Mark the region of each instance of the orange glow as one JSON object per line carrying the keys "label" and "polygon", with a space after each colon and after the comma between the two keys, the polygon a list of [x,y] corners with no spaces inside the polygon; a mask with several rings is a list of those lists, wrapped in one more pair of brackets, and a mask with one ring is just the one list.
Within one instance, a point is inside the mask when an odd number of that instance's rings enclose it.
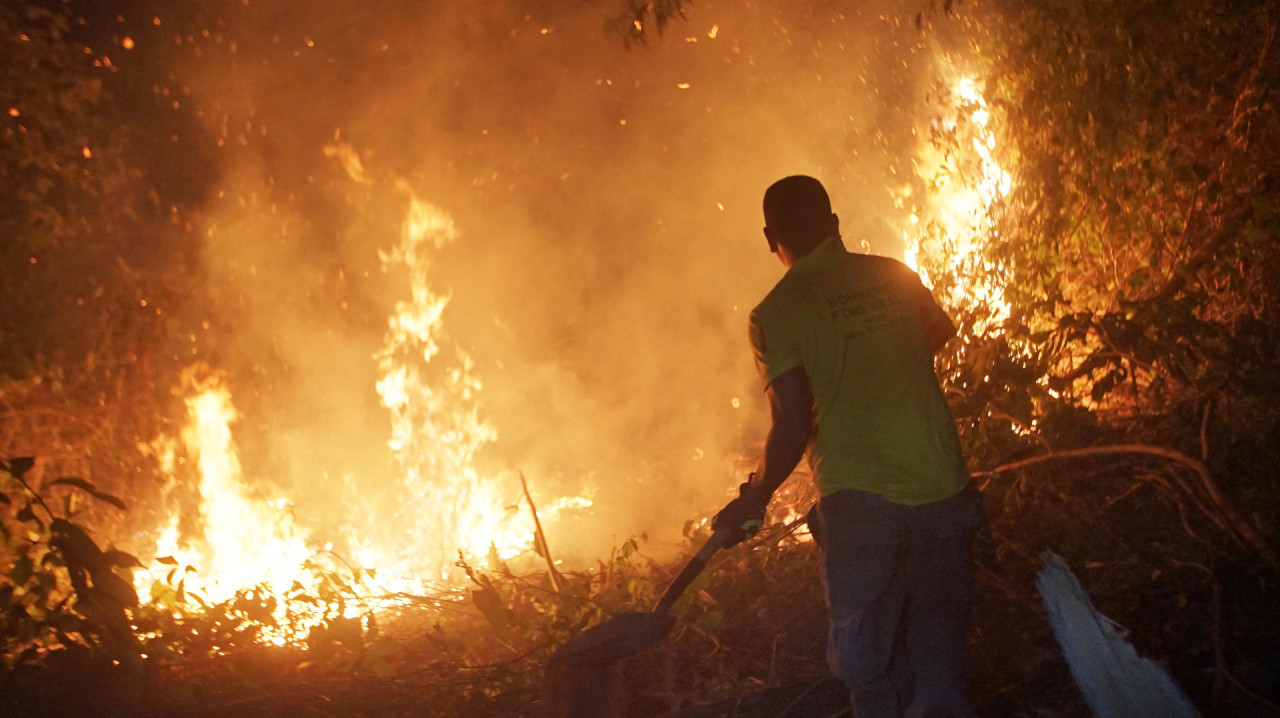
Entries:
{"label": "orange glow", "polygon": [[[192,317],[154,293],[147,299],[177,316],[181,354],[226,363],[190,372],[171,431],[150,446],[170,480],[146,546],[126,546],[144,557],[174,558],[139,574],[140,593],[184,579],[187,592],[217,602],[264,583],[283,604],[296,584],[314,597],[314,563],[378,571],[350,581],[368,610],[378,595],[455,596],[467,581],[457,561],[485,570],[493,559],[545,570],[534,551],[533,501],[555,557],[584,562],[629,536],[648,535],[656,550],[677,552],[682,519],[716,508],[740,452],[752,451],[762,415],[742,332],[743,312],[777,276],[759,238],[757,196],[781,172],[813,173],[842,204],[854,199],[879,247],[886,222],[908,235],[907,259],[926,277],[937,268],[973,277],[984,213],[1008,187],[978,81],[954,82],[952,115],[965,118],[963,154],[990,171],[995,184],[933,178],[947,158],[895,136],[872,137],[885,99],[832,92],[889,65],[844,49],[878,45],[881,28],[846,21],[822,30],[822,75],[763,71],[788,56],[773,33],[727,16],[687,25],[700,42],[663,48],[675,61],[632,63],[612,24],[609,37],[571,12],[475,43],[443,34],[431,42],[391,22],[335,34],[306,27],[281,36],[273,23],[237,25],[216,43],[184,25],[163,32],[193,58],[158,90],[158,100],[195,116],[182,138],[218,145],[217,183],[200,212],[184,216],[210,288]],[[892,209],[883,190],[853,198],[858,176],[879,177],[880,148],[920,156],[916,167],[896,161],[896,182],[917,173]],[[812,131],[758,98],[781,89],[830,116]],[[486,76],[521,78],[527,66],[532,84],[479,93]],[[325,51],[302,65],[282,57],[309,46]],[[930,227],[942,227],[961,251],[934,244]],[[679,398],[688,410],[668,411],[661,391]],[[519,469],[529,474],[531,500],[522,492]]]}
{"label": "orange glow", "polygon": [[[477,453],[497,438],[497,431],[480,416],[479,397],[484,385],[475,375],[472,358],[461,348],[454,348],[452,357],[441,357],[442,317],[450,298],[435,291],[428,279],[433,252],[460,238],[453,219],[441,209],[417,197],[407,185],[400,183],[397,188],[407,195],[409,205],[398,245],[379,254],[384,272],[407,271],[409,298],[398,302],[388,322],[383,345],[376,358],[381,376],[375,389],[392,418],[392,429],[388,444],[402,470],[400,481],[403,514],[413,518],[404,529],[426,573],[446,583],[462,579],[455,563],[459,552],[482,565],[491,552],[505,561],[531,548],[535,529],[531,512],[515,510],[519,493],[513,472],[503,476],[484,475],[474,466]],[[559,497],[538,507],[544,525],[554,521],[561,509],[591,506],[589,497]],[[429,380],[428,366],[439,359],[453,364],[440,378]]]}
{"label": "orange glow", "polygon": [[477,472],[473,465],[476,452],[497,437],[492,427],[478,416],[476,401],[482,383],[471,374],[471,358],[459,350],[457,367],[446,373],[442,384],[433,384],[425,378],[426,368],[440,353],[439,335],[448,297],[434,292],[427,279],[432,251],[458,239],[458,233],[451,216],[410,194],[409,207],[398,246],[380,254],[383,270],[406,269],[409,277],[409,299],[398,302],[389,320],[383,346],[377,357],[380,374],[376,389],[393,420],[389,445],[403,471],[401,479],[406,508],[420,516],[409,532],[420,532],[415,542],[428,551],[433,578],[448,579],[458,549],[469,555],[485,556],[491,541],[504,559],[516,555],[533,535],[532,519],[505,521],[504,501],[498,482]]}
{"label": "orange glow", "polygon": [[[159,561],[135,574],[135,586],[143,596],[163,593],[166,575],[175,566],[180,567],[172,583],[183,582],[186,591],[210,604],[231,599],[238,591],[260,585],[282,594],[297,580],[304,578],[303,565],[313,553],[306,545],[307,533],[293,524],[287,499],[255,496],[246,485],[231,428],[238,416],[221,376],[198,364],[185,372],[187,423],[181,434],[181,447],[198,474],[199,515],[184,517],[200,526],[194,535],[182,536],[183,514],[174,510],[167,518],[153,551]],[[175,476],[177,443],[161,438],[149,445],[164,471]],[[284,640],[280,633],[267,631],[263,637],[278,643]]]}
{"label": "orange glow", "polygon": [[[922,206],[911,204],[910,228],[903,231],[905,243],[904,260],[921,275],[926,284],[934,284],[940,277],[930,275],[941,272],[953,275],[955,282],[950,301],[951,306],[966,306],[981,302],[994,310],[993,317],[978,332],[1007,318],[1009,310],[999,268],[991,265],[983,255],[985,243],[991,235],[993,209],[1011,189],[1013,177],[999,165],[994,154],[997,144],[987,105],[973,77],[963,76],[952,86],[955,119],[944,122],[943,130],[956,133],[957,146],[943,149],[926,142],[920,153],[917,173],[929,189],[928,204]],[[908,206],[911,190],[906,187],[894,201],[898,207]]]}
{"label": "orange glow", "polygon": [[[478,400],[482,387],[469,356],[457,347],[444,356],[443,316],[450,299],[427,282],[433,252],[460,237],[451,216],[397,184],[408,200],[399,242],[379,254],[384,272],[407,278],[405,295],[389,316],[382,347],[371,359],[379,369],[376,391],[392,422],[387,445],[399,467],[394,515],[364,514],[354,506],[344,513],[344,525],[327,528],[344,543],[346,555],[334,563],[362,569],[344,580],[363,596],[428,595],[462,584],[466,575],[455,565],[460,555],[471,565],[485,568],[491,557],[506,561],[531,552],[536,528],[513,472],[485,476],[473,465],[478,451],[497,438],[495,430],[481,418]],[[187,593],[216,604],[252,588],[277,599],[277,627],[264,627],[262,639],[280,644],[298,640],[306,629],[325,620],[325,607],[289,601],[290,592],[316,595],[317,571],[333,544],[294,522],[294,502],[268,482],[244,476],[234,432],[238,417],[225,376],[199,363],[186,371],[182,390],[187,414],[180,440],[162,437],[142,448],[178,486],[183,457],[198,483],[199,505],[195,512],[172,509],[164,519],[151,554],[159,560],[134,575],[139,594],[158,596],[181,581]],[[591,507],[590,496],[562,496],[538,501],[542,525],[551,525],[563,511]],[[352,152],[334,149],[353,180],[368,181]],[[378,600],[345,602],[341,612],[352,618],[378,608]],[[435,363],[449,365],[443,372],[427,368]]]}

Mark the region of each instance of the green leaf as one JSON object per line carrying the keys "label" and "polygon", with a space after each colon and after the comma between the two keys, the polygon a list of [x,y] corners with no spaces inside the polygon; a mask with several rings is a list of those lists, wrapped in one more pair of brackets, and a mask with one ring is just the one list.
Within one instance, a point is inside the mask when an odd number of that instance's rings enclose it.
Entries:
{"label": "green leaf", "polygon": [[34,563],[30,556],[24,554],[17,559],[9,573],[10,580],[16,585],[24,585],[34,573]]}
{"label": "green leaf", "polygon": [[499,632],[506,632],[511,624],[510,615],[500,594],[495,590],[488,587],[470,591],[473,603],[481,612],[490,625]]}
{"label": "green leaf", "polygon": [[36,636],[38,631],[34,622],[27,618],[23,618],[18,621],[18,628],[17,632],[18,638],[21,643],[30,643]]}
{"label": "green leaf", "polygon": [[49,596],[51,592],[59,588],[57,575],[49,570],[43,570],[32,574],[35,580],[35,584],[29,587],[31,595],[41,598]]}
{"label": "green leaf", "polygon": [[354,650],[358,650],[363,645],[363,632],[359,619],[348,618],[339,616],[331,620],[329,624],[330,633],[335,640]]}
{"label": "green leaf", "polygon": [[24,478],[25,474],[34,466],[34,458],[30,457],[21,457],[12,459],[8,463],[6,469],[11,475],[20,480]]}
{"label": "green leaf", "polygon": [[1101,400],[1124,378],[1119,371],[1112,370],[1100,380],[1095,382],[1091,390],[1091,398],[1096,402]]}

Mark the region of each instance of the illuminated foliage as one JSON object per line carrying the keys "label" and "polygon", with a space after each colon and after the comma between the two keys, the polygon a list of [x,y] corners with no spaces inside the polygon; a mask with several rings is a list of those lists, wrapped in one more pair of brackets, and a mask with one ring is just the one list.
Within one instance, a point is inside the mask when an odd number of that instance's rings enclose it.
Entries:
{"label": "illuminated foliage", "polygon": [[[124,91],[119,65],[124,44],[105,45],[65,4],[22,1],[0,6],[0,237],[0,260],[6,271],[0,294],[0,451],[12,455],[38,454],[49,472],[82,476],[111,491],[132,497],[148,484],[136,465],[136,442],[157,432],[166,402],[163,375],[179,357],[161,348],[188,334],[173,315],[188,297],[193,243],[183,215],[202,172],[189,170],[190,182],[174,182],[170,173],[156,171],[180,123],[156,123],[154,108]],[[90,505],[88,522],[114,525],[129,519]]]}
{"label": "illuminated foliage", "polygon": [[24,478],[35,462],[28,457],[0,462],[4,477],[0,504],[18,507],[11,521],[6,515],[0,525],[8,571],[0,578],[0,653],[7,669],[44,658],[49,652],[76,648],[96,650],[115,660],[138,663],[137,642],[125,611],[138,606],[138,598],[129,582],[118,573],[139,565],[135,557],[117,550],[102,551],[73,514],[78,491],[123,510],[125,505],[116,497],[100,492],[90,483],[74,476],[50,481],[49,487],[70,487],[59,503],[35,493]]}
{"label": "illuminated foliage", "polygon": [[987,24],[992,34],[988,98],[1000,108],[1004,134],[1013,140],[1018,178],[1004,205],[992,250],[1009,272],[1010,297],[1027,325],[1077,347],[1087,338],[1089,351],[1070,356],[1042,342],[1055,364],[1056,388],[1096,401],[1122,390],[1133,400],[1163,402],[1206,398],[1218,390],[1245,390],[1249,363],[1270,361],[1260,351],[1275,322],[1277,200],[1280,194],[1274,171],[1280,128],[1274,110],[1280,66],[1275,47],[1276,17],[1270,4],[1164,3],[1133,1],[1086,7],[1059,3],[1003,3]]}
{"label": "illuminated foliage", "polygon": [[139,302],[152,297],[140,271],[150,266],[152,243],[138,233],[147,201],[140,189],[143,170],[129,154],[129,131],[123,128],[123,113],[108,89],[111,71],[101,56],[75,39],[69,17],[24,3],[7,3],[0,10],[0,40],[6,60],[0,66],[0,188],[0,232],[5,238],[0,256],[14,274],[0,289],[0,302],[24,307],[21,327],[15,314],[6,311],[0,331],[23,340],[0,346],[0,371],[10,372],[41,354],[78,358],[124,327],[108,327],[100,320],[104,312],[137,317],[146,314]]}

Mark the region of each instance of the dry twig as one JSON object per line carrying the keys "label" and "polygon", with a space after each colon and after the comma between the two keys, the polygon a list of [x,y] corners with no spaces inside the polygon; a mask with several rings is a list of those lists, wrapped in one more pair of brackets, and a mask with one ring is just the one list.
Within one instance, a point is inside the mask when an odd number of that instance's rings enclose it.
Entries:
{"label": "dry twig", "polygon": [[1253,551],[1272,568],[1280,571],[1280,560],[1265,539],[1248,523],[1239,516],[1227,501],[1203,463],[1174,449],[1154,445],[1136,444],[1122,444],[1052,452],[998,466],[988,471],[975,473],[974,478],[983,478],[1020,469],[1049,461],[1113,455],[1134,454],[1154,456],[1173,461],[1193,471],[1199,480],[1197,485],[1183,484],[1185,491],[1205,515],[1244,548]]}
{"label": "dry twig", "polygon": [[520,478],[524,495],[529,504],[535,525],[535,543],[546,562],[548,570],[548,579],[554,592],[559,594],[561,583],[561,577],[554,565],[540,520],[534,503],[530,494],[525,477],[520,471]]}

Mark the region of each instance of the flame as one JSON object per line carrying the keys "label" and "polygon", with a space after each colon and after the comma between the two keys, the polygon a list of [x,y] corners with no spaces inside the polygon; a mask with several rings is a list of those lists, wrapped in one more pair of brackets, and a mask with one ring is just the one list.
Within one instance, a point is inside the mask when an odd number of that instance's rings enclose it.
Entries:
{"label": "flame", "polygon": [[207,550],[196,565],[202,574],[213,578],[204,588],[213,600],[223,600],[233,595],[236,589],[261,583],[287,587],[301,565],[311,553],[306,547],[304,533],[294,526],[287,511],[288,501],[282,498],[269,501],[251,498],[242,480],[242,471],[231,433],[231,425],[238,418],[228,391],[216,375],[206,380],[196,393],[185,400],[190,422],[182,437],[189,453],[197,461],[203,525],[203,542]]}
{"label": "flame", "polygon": [[[930,142],[919,153],[916,172],[929,188],[930,206],[912,206],[908,228],[903,231],[905,245],[904,260],[921,275],[926,284],[933,285],[946,273],[955,279],[949,299],[951,306],[985,305],[991,309],[991,316],[975,328],[979,333],[1008,317],[1010,308],[1005,298],[1001,270],[983,255],[988,242],[996,238],[993,212],[1012,187],[1012,176],[1001,167],[996,157],[997,137],[990,123],[990,110],[975,78],[963,75],[951,88],[955,117],[944,120],[935,129],[939,135],[955,135],[955,146],[942,147]],[[903,208],[912,194],[907,186],[895,199],[895,204]]]}
{"label": "flame", "polygon": [[[377,567],[377,575],[358,572],[348,583],[366,597],[425,592],[432,587],[457,587],[465,577],[455,564],[460,553],[471,566],[485,567],[490,557],[504,561],[532,553],[535,525],[514,470],[483,471],[477,459],[498,439],[498,431],[484,416],[481,404],[483,388],[474,358],[444,330],[451,295],[434,283],[434,260],[440,250],[462,237],[448,212],[421,198],[402,180],[391,187],[365,168],[355,148],[338,143],[325,150],[359,186],[394,190],[405,198],[405,213],[395,243],[377,252],[383,274],[403,283],[402,295],[387,318],[381,346],[369,357],[379,371],[374,388],[389,417],[388,451],[397,469],[385,484],[395,487],[381,503],[357,490],[341,525],[304,529],[294,521],[292,502],[260,477],[246,478],[233,433],[238,417],[225,376],[200,364],[184,376],[185,426],[178,439],[159,439],[146,447],[178,487],[185,477],[198,488],[198,505],[175,506],[158,522],[153,555],[173,559],[135,574],[141,593],[173,580],[173,562],[182,567],[185,590],[217,603],[252,588],[278,598],[277,621],[294,631],[263,629],[266,641],[297,640],[297,631],[325,620],[325,607],[308,614],[288,599],[299,591],[315,593],[317,561],[340,542],[344,559],[357,567]],[[1011,179],[995,160],[997,143],[986,104],[972,78],[962,78],[954,88],[957,116],[966,124],[943,128],[965,138],[961,168],[944,151],[923,152],[916,168],[932,190],[927,199],[913,198],[908,187],[896,200],[911,216],[906,260],[926,277],[948,271],[957,279],[953,303],[979,298],[1003,307],[1003,287],[983,258],[983,237],[990,237],[990,211],[1010,189]],[[539,516],[546,527],[568,512],[592,506],[590,495],[539,498]],[[351,618],[379,604],[374,598],[344,604],[339,612]],[[354,487],[369,486],[372,477],[343,477]]]}
{"label": "flame", "polygon": [[[391,415],[392,427],[388,444],[401,467],[400,492],[404,499],[396,517],[409,544],[417,548],[426,563],[424,568],[445,581],[455,573],[454,560],[458,551],[470,556],[486,556],[491,545],[503,560],[516,556],[528,547],[535,530],[531,515],[506,511],[511,492],[498,477],[482,475],[473,465],[478,451],[497,438],[497,431],[479,416],[478,397],[483,385],[473,374],[474,362],[461,347],[453,347],[453,357],[440,357],[444,339],[442,318],[450,298],[433,290],[429,280],[432,251],[458,239],[457,229],[449,214],[415,196],[403,182],[398,188],[409,196],[409,208],[398,245],[379,254],[384,272],[403,271],[408,277],[409,299],[398,302],[388,324],[383,346],[376,356],[381,375],[375,389]],[[428,372],[429,365],[452,358],[444,372]]]}
{"label": "flame", "polygon": [[[455,565],[460,554],[471,566],[486,567],[490,558],[506,561],[531,552],[536,534],[532,511],[518,509],[524,492],[514,481],[514,472],[488,476],[475,467],[478,454],[497,438],[497,431],[481,417],[479,398],[482,388],[471,355],[448,339],[443,322],[450,297],[431,286],[430,277],[434,253],[460,236],[449,214],[416,196],[404,182],[395,184],[409,201],[397,244],[379,253],[383,273],[406,279],[405,295],[389,315],[381,348],[371,358],[380,370],[375,389],[391,420],[387,445],[400,470],[393,493],[393,508],[350,506],[343,526],[329,527],[342,543],[348,566],[377,567],[378,573],[358,569],[343,581],[365,597],[342,605],[337,613],[350,618],[391,603],[373,597],[423,593],[459,585],[466,575]],[[289,598],[302,594],[316,595],[318,560],[333,547],[294,523],[291,502],[259,479],[246,481],[233,431],[238,415],[223,375],[199,363],[183,374],[183,391],[187,417],[180,442],[163,436],[141,447],[171,479],[169,493],[182,482],[182,455],[198,486],[199,502],[195,512],[175,506],[161,522],[152,552],[160,561],[134,575],[140,594],[157,596],[181,581],[184,590],[207,603],[219,603],[250,589],[276,599],[276,627],[263,627],[262,638],[275,643],[294,641],[308,629],[334,615],[332,606],[301,607]],[[547,498],[539,507],[541,522],[548,526],[566,512],[591,507],[590,495]],[[372,183],[353,151],[344,147],[332,152],[356,182]],[[177,579],[174,565],[185,567]]]}
{"label": "flame", "polygon": [[[222,376],[199,363],[183,373],[187,423],[181,434],[181,444],[198,477],[199,506],[194,516],[186,516],[177,508],[167,515],[152,553],[160,559],[149,568],[135,573],[135,586],[141,594],[156,597],[175,584],[207,604],[220,603],[233,597],[240,591],[254,587],[283,596],[286,590],[300,582],[310,582],[304,566],[315,553],[307,544],[308,534],[293,523],[289,502],[283,498],[267,499],[254,495],[246,484],[231,428],[239,417]],[[148,445],[174,484],[178,481],[174,442],[160,438]],[[263,638],[281,644],[288,638],[283,630],[266,627]],[[199,527],[189,536],[181,531],[184,517]],[[318,614],[312,621],[295,622],[294,628],[304,629],[320,621]],[[277,624],[286,617],[283,604],[276,613]]]}

